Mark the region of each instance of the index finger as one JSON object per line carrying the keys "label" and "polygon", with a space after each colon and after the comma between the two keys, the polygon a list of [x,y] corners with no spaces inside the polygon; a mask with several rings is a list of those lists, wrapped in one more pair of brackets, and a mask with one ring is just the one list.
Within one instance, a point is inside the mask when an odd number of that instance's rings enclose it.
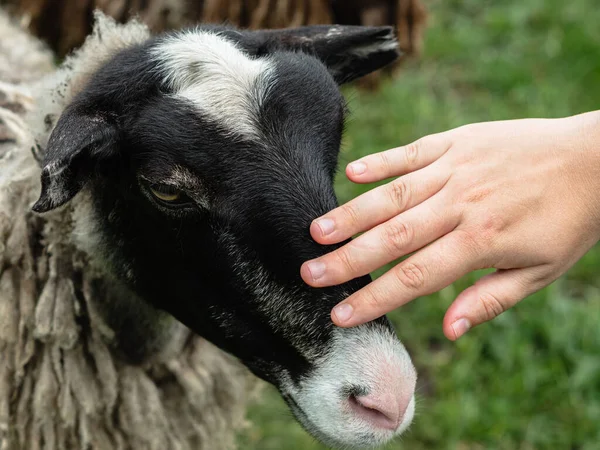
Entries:
{"label": "index finger", "polygon": [[408,145],[369,155],[349,164],[346,169],[346,174],[351,181],[358,183],[369,183],[383,180],[387,178],[403,175],[425,167],[440,158],[452,146],[448,133],[439,133],[424,137]]}

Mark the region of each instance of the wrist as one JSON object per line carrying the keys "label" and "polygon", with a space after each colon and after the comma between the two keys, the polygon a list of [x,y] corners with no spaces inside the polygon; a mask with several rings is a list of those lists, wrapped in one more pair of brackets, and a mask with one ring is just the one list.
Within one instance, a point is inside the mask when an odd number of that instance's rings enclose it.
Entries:
{"label": "wrist", "polygon": [[576,130],[577,136],[576,141],[581,153],[582,159],[580,167],[580,177],[582,181],[585,181],[583,194],[588,198],[590,208],[588,212],[593,219],[594,227],[597,231],[596,236],[596,241],[600,240],[600,176],[597,175],[600,173],[600,111],[594,111],[573,116],[571,119],[577,122]]}
{"label": "wrist", "polygon": [[600,110],[580,114],[568,118],[567,120],[574,122],[575,141],[577,142],[577,146],[587,155],[587,162],[591,164],[595,167],[600,164]]}

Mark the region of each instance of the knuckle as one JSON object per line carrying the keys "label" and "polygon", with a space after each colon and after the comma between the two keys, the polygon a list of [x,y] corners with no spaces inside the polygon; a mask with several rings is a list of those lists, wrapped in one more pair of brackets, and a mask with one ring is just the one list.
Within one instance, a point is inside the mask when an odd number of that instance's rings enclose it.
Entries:
{"label": "knuckle", "polygon": [[357,225],[359,222],[359,214],[356,208],[353,204],[352,202],[343,205],[341,210],[344,216],[348,222],[352,225]]}
{"label": "knuckle", "polygon": [[506,309],[500,299],[494,295],[488,292],[485,292],[479,295],[479,301],[481,305],[484,312],[486,322],[487,321],[493,319],[503,313]]}
{"label": "knuckle", "polygon": [[362,298],[361,296],[360,302],[369,309],[373,310],[377,310],[381,305],[381,303],[377,295],[376,296],[372,289],[363,289]]}
{"label": "knuckle", "polygon": [[475,204],[480,203],[488,198],[492,193],[492,189],[485,187],[476,187],[469,189],[464,190],[464,195],[463,202],[467,204]]}
{"label": "knuckle", "polygon": [[482,223],[482,229],[497,232],[503,231],[506,228],[507,222],[506,218],[499,214],[494,213],[490,211],[485,217]]}
{"label": "knuckle", "polygon": [[463,249],[471,255],[476,255],[480,253],[480,243],[475,234],[472,230],[466,229],[462,229],[460,230],[456,230],[455,232],[457,236],[460,248]]}
{"label": "knuckle", "polygon": [[472,259],[477,262],[478,268],[489,267],[494,264],[498,251],[498,247],[496,243],[496,233],[489,230],[483,230],[479,228],[473,227],[468,229],[457,230],[460,248]]}
{"label": "knuckle", "polygon": [[342,265],[346,273],[350,274],[354,274],[358,268],[355,260],[347,249],[341,249],[336,252],[337,258]]}
{"label": "knuckle", "polygon": [[404,210],[409,203],[409,189],[406,183],[402,179],[398,179],[388,184],[389,188],[388,191],[392,204],[400,210]]}
{"label": "knuckle", "polygon": [[390,159],[389,154],[388,152],[383,152],[379,154],[380,158],[380,162],[382,170],[385,174],[392,173],[394,169],[394,168]]}
{"label": "knuckle", "polygon": [[417,164],[424,142],[423,138],[422,138],[414,142],[405,146],[405,151],[404,151],[407,167],[412,167]]}
{"label": "knuckle", "polygon": [[507,222],[505,218],[498,214],[490,212],[482,219],[477,229],[477,239],[479,242],[481,247],[488,249],[492,248],[498,240],[499,236],[504,232],[507,227]]}
{"label": "knuckle", "polygon": [[398,280],[402,286],[411,290],[419,290],[425,285],[426,277],[424,268],[416,264],[412,263],[406,263],[398,266],[394,272]]}
{"label": "knuckle", "polygon": [[395,223],[390,223],[386,224],[383,239],[384,245],[394,257],[405,249],[412,240],[413,234],[411,227],[405,223],[400,221],[395,221]]}

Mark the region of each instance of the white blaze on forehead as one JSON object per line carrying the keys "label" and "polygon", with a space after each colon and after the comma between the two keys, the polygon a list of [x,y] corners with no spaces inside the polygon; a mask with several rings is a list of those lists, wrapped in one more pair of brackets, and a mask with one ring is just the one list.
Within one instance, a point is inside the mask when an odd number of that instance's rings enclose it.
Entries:
{"label": "white blaze on forehead", "polygon": [[248,138],[258,138],[258,116],[272,80],[273,65],[271,61],[265,58],[251,58],[225,37],[214,32],[198,30],[176,33],[161,42],[152,50],[153,57],[158,61],[160,69],[164,72],[164,82],[174,91],[176,96],[189,100],[202,112],[230,131]]}

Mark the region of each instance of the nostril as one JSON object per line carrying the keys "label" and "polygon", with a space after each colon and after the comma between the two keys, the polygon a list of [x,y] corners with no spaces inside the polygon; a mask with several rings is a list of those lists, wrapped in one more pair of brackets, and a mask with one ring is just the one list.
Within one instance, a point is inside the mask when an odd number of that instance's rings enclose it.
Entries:
{"label": "nostril", "polygon": [[396,430],[400,424],[406,408],[401,408],[398,401],[390,397],[389,399],[381,399],[368,395],[360,396],[350,395],[349,402],[352,409],[358,416],[376,426],[374,427],[392,430]]}

